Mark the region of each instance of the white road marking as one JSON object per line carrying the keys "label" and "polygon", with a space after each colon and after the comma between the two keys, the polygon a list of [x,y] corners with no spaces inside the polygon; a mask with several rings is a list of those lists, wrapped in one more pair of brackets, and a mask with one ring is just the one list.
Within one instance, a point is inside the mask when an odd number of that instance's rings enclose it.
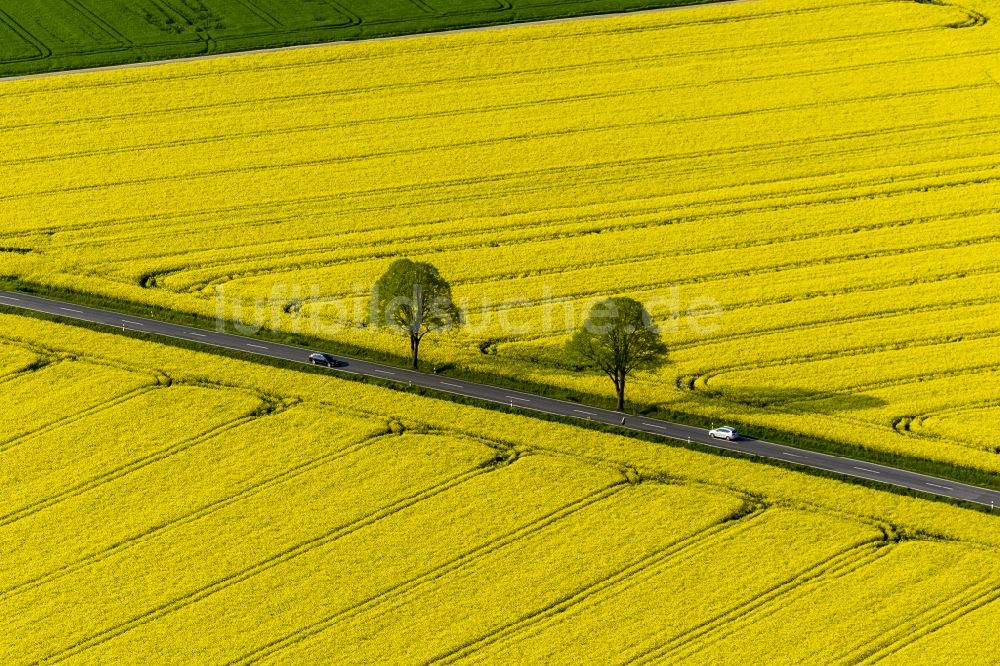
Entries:
{"label": "white road marking", "polygon": [[[955,492],[953,487],[932,482],[922,481],[925,486],[936,488],[949,492]],[[858,466],[852,466],[857,470],[873,474],[879,475],[883,472],[869,468]],[[665,430],[670,430],[665,426],[652,423],[642,422],[643,426]],[[82,315],[87,315],[84,311],[67,307],[59,308],[64,311]],[[507,395],[506,398],[510,400],[517,400],[523,402],[532,402],[529,398]],[[779,450],[778,454],[795,458],[801,458],[805,456]],[[247,347],[271,351],[268,346],[246,343]],[[123,324],[141,327],[146,325],[142,323],[128,320],[122,320]],[[0,295],[0,299],[3,299],[16,302],[22,300],[12,296]],[[395,376],[395,372],[380,370],[374,370],[371,372]],[[445,382],[440,384],[460,389],[465,389],[461,385]],[[597,414],[578,409],[573,409],[579,413],[593,416]],[[208,337],[204,334],[188,332],[192,335],[200,337]],[[343,371],[352,374],[359,374],[351,371]]]}

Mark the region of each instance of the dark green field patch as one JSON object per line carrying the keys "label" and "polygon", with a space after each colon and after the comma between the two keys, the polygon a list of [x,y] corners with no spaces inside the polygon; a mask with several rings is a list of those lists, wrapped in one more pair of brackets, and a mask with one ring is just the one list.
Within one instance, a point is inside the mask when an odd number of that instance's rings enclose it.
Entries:
{"label": "dark green field patch", "polygon": [[431,32],[450,29],[541,20],[573,16],[695,4],[705,0],[45,0],[0,0],[0,77],[254,49]]}

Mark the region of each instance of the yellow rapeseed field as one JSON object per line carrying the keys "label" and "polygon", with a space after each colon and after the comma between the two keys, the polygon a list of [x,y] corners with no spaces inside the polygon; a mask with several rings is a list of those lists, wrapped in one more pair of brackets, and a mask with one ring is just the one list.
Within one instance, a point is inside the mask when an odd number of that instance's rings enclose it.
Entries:
{"label": "yellow rapeseed field", "polygon": [[592,299],[621,293],[649,302],[671,348],[672,365],[636,383],[631,398],[669,410],[779,429],[890,452],[1000,472],[996,445],[976,433],[1000,429],[1000,340],[997,336],[1000,238],[1000,19],[996,0],[904,1],[755,0],[743,3],[341,46],[0,83],[0,275],[211,316],[248,319],[381,351],[406,352],[400,340],[358,325],[336,325],[364,310],[364,293],[395,257],[434,262],[471,309],[464,332],[424,345],[428,361],[557,385],[581,394],[609,393],[605,380],[575,371],[560,350]]}
{"label": "yellow rapeseed field", "polygon": [[997,649],[995,623],[1000,602],[1000,544],[994,516],[734,459],[426,398],[318,374],[304,374],[14,315],[0,315],[0,358],[21,364],[0,378],[0,412],[19,426],[4,425],[0,469],[0,663],[147,663],[643,663],[686,659],[696,663],[858,663],[886,658],[905,663],[942,663],[974,646],[990,661]]}

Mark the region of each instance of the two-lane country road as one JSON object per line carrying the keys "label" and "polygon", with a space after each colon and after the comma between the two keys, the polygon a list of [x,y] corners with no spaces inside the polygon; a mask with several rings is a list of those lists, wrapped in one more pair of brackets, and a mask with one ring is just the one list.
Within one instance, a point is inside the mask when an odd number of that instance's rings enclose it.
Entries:
{"label": "two-lane country road", "polygon": [[[844,476],[870,480],[934,495],[1000,507],[1000,492],[879,464],[816,452],[749,438],[731,442],[711,439],[704,429],[639,416],[625,415],[618,412],[522,392],[355,359],[340,357],[348,364],[335,371],[367,376],[544,413],[616,426],[669,439],[684,440],[744,454],[832,472]],[[0,291],[0,305],[85,321],[121,330],[126,329],[306,364],[310,350],[261,340],[158,321],[15,292]]]}

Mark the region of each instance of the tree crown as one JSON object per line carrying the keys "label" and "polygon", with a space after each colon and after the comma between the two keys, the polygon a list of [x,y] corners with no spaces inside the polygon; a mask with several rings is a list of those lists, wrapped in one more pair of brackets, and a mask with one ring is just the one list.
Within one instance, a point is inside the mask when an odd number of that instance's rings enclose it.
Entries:
{"label": "tree crown", "polygon": [[652,370],[665,364],[668,350],[648,312],[642,304],[628,297],[612,297],[596,303],[589,312],[581,328],[577,330],[566,346],[569,351],[588,365],[601,371],[614,378],[627,376],[637,370]]}
{"label": "tree crown", "polygon": [[395,260],[372,288],[370,316],[374,325],[385,325],[408,333],[412,336],[420,338],[430,332],[447,329],[461,322],[461,314],[452,299],[451,286],[440,274],[437,268],[427,262],[417,262],[407,259]]}

